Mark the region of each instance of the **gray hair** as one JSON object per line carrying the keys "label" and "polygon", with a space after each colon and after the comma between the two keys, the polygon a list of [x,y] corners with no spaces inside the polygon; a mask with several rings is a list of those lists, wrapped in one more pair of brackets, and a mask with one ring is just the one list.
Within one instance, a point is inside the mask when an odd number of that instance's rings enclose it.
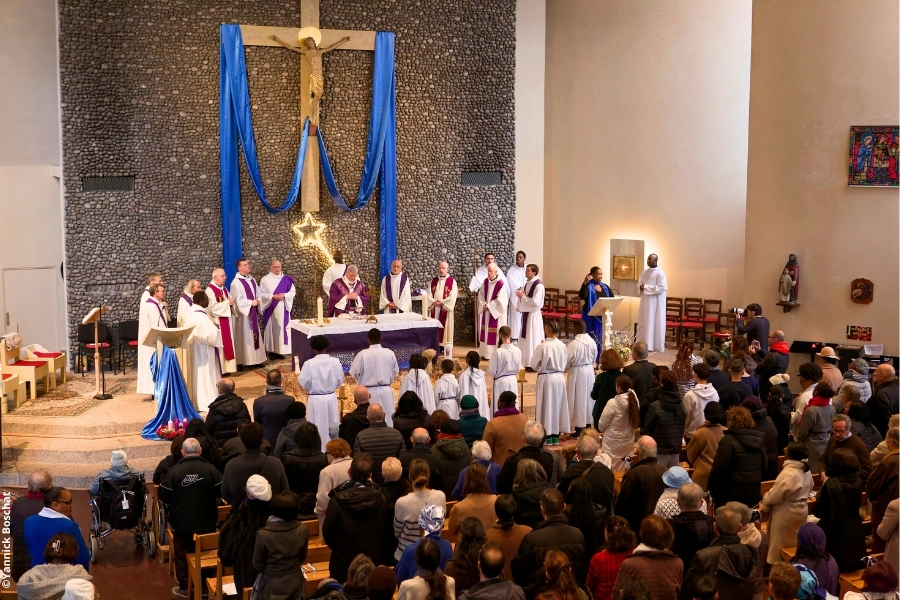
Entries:
{"label": "gray hair", "polygon": [[677,493],[677,502],[682,509],[694,511],[699,509],[702,503],[705,493],[700,485],[693,483],[686,483],[679,487]]}
{"label": "gray hair", "polygon": [[492,452],[489,444],[481,439],[473,443],[472,448],[472,454],[475,459],[482,460],[486,460],[490,461],[492,458]]}
{"label": "gray hair", "polygon": [[637,342],[632,349],[632,353],[635,360],[643,360],[648,358],[649,352],[648,345],[644,342]]}
{"label": "gray hair", "polygon": [[896,427],[893,427],[887,430],[885,437],[885,440],[891,440],[896,448],[900,443],[900,428]]}
{"label": "gray hair", "polygon": [[843,421],[845,423],[848,430],[849,431],[851,424],[851,419],[848,415],[841,413],[843,414],[838,414],[834,416],[832,420],[832,424],[839,421]]}
{"label": "gray hair", "polygon": [[740,513],[736,510],[729,503],[724,506],[718,507],[715,512],[715,522],[719,535],[736,535],[741,528],[742,522]]}
{"label": "gray hair", "polygon": [[524,431],[524,437],[525,441],[528,446],[539,447],[544,440],[546,434],[543,425],[536,421],[530,421],[526,423]]}
{"label": "gray hair", "polygon": [[593,460],[599,450],[599,445],[596,439],[590,435],[583,435],[578,438],[576,442],[576,450],[580,459],[583,460]]}
{"label": "gray hair", "polygon": [[430,441],[430,436],[427,430],[423,428],[415,428],[411,436],[414,442],[415,443],[426,444]]}
{"label": "gray hair", "polygon": [[27,488],[29,492],[42,493],[54,486],[53,485],[53,479],[51,474],[46,470],[40,469],[31,473],[28,479]]}
{"label": "gray hair", "polygon": [[188,438],[184,440],[182,446],[182,450],[184,455],[196,455],[200,454],[201,447],[199,441],[195,438]]}
{"label": "gray hair", "polygon": [[352,265],[348,265],[346,269],[347,272],[351,272],[358,273],[358,268],[356,265],[350,264]]}
{"label": "gray hair", "polygon": [[385,412],[383,407],[377,404],[370,403],[366,413],[367,419],[370,423],[375,422],[385,422]]}
{"label": "gray hair", "polygon": [[540,463],[532,459],[523,459],[518,464],[513,486],[514,490],[525,486],[540,482],[547,482],[548,478],[546,472]]}
{"label": "gray hair", "polygon": [[655,440],[649,436],[645,435],[640,437],[637,444],[638,448],[639,460],[641,460],[657,456],[658,446]]}
{"label": "gray hair", "polygon": [[731,501],[723,505],[738,513],[741,518],[741,525],[746,525],[750,522],[751,514],[751,509],[746,504],[736,501]]}

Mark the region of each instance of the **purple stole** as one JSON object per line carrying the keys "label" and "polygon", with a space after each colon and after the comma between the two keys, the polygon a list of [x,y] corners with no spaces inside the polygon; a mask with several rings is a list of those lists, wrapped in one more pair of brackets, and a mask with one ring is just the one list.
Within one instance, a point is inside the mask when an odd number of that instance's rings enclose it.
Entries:
{"label": "purple stole", "polygon": [[[223,348],[226,361],[234,360],[235,356],[234,347],[230,324],[230,317],[222,317],[218,317],[223,341]],[[220,288],[211,283],[207,286],[213,290],[217,302],[221,302],[229,297],[228,291],[224,287]]]}
{"label": "purple stole", "polygon": [[158,310],[160,315],[161,320],[163,324],[163,327],[168,327],[168,323],[160,304],[153,298],[149,298],[145,301],[148,303],[154,304]]}
{"label": "purple stole", "polygon": [[[449,313],[444,308],[442,304],[433,309],[435,316],[440,322],[446,328],[446,321]],[[452,290],[454,279],[448,275],[445,280],[442,300],[448,297]],[[431,289],[432,299],[436,296],[437,285],[439,281],[439,277],[434,277],[431,282]]]}
{"label": "purple stole", "polygon": [[[259,348],[260,335],[259,324],[259,314],[258,305],[256,306],[251,306],[248,317],[251,321],[251,327],[254,343],[254,350]],[[238,281],[242,284],[247,297],[252,300],[256,299],[256,294],[257,288],[255,280],[251,280],[253,285],[251,290],[250,282],[241,277],[237,277]]]}
{"label": "purple stole", "polygon": [[[383,280],[383,285],[386,290],[386,295],[389,302],[395,302],[395,299],[393,298],[393,294],[391,282],[391,276],[389,273]],[[408,277],[406,273],[402,271],[400,281],[400,287],[401,293],[407,282]],[[404,312],[398,308],[396,310],[401,313]],[[395,309],[388,308],[389,312]]]}
{"label": "purple stole", "polygon": [[[493,346],[497,345],[497,338],[498,320],[492,316],[489,309],[481,313],[480,342]],[[498,277],[493,292],[492,297],[488,298],[488,292],[490,280],[486,278],[483,284],[483,288],[485,299],[485,305],[496,299],[503,284],[503,280]]]}
{"label": "purple stole", "polygon": [[[282,299],[270,303],[263,313],[263,328],[266,328],[268,322],[274,313],[276,304],[281,302],[284,313],[283,343],[288,344],[287,326],[289,319],[289,313]],[[278,285],[272,293],[275,294],[284,294],[290,291],[291,286],[295,283],[291,276],[283,275]]]}
{"label": "purple stole", "polygon": [[[530,313],[526,312],[523,312],[521,317],[522,321],[521,328],[520,337],[524,339],[526,338],[527,330],[527,323]],[[524,294],[533,300],[533,295],[537,285],[541,283],[540,279],[535,278],[530,289]],[[526,286],[529,284],[526,282]]]}
{"label": "purple stole", "polygon": [[[333,293],[330,293],[329,308],[329,316],[333,317],[338,315],[340,310],[340,314],[352,312],[358,306],[365,308],[363,296],[366,288],[358,278],[354,283],[352,289],[348,287],[345,281],[341,278],[334,281],[332,285],[332,289],[337,284],[337,289],[340,296],[335,297]],[[359,300],[347,300],[346,308],[342,310],[336,307],[337,302],[340,298],[356,290]]]}
{"label": "purple stole", "polygon": [[189,306],[193,306],[193,302],[192,297],[191,297],[184,293],[181,293],[181,298],[185,300],[187,302]]}

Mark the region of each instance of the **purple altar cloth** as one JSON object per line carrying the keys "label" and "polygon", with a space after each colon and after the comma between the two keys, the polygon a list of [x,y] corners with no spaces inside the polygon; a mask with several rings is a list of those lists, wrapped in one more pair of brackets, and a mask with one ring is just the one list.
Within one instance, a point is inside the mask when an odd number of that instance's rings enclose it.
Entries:
{"label": "purple altar cloth", "polygon": [[[443,330],[439,327],[424,327],[419,328],[382,331],[382,346],[392,350],[396,355],[400,369],[409,368],[409,356],[414,353],[419,353],[429,348],[438,352]],[[348,372],[353,358],[359,351],[368,347],[367,331],[332,334],[327,335],[330,344],[327,353],[341,360],[344,371]],[[315,353],[310,346],[308,335],[291,327],[293,366],[297,369],[301,368],[305,361],[313,357]]]}

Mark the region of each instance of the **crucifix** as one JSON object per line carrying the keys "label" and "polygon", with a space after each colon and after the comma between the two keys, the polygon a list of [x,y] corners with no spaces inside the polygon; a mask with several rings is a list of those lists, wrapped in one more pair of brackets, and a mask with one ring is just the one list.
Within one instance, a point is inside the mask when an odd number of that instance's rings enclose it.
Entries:
{"label": "crucifix", "polygon": [[[318,114],[324,83],[321,69],[322,53],[336,49],[374,51],[376,31],[367,31],[319,29],[319,0],[300,0],[300,28],[274,27],[247,25],[240,25],[244,46],[283,46],[301,54],[301,93],[300,98],[301,128],[307,117],[311,117],[310,138],[315,136],[318,123]],[[306,211],[319,211],[319,183],[320,161],[318,145],[312,142],[308,144],[302,175],[300,209]],[[299,38],[301,31],[313,38],[314,43],[310,46],[307,37]],[[320,39],[316,39],[316,34],[320,34]]]}

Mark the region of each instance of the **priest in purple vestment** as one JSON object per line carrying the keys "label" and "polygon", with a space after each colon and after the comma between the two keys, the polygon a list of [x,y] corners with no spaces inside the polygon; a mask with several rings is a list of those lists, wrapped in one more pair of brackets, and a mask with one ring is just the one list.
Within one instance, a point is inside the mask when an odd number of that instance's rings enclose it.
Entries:
{"label": "priest in purple vestment", "polygon": [[333,318],[345,313],[364,314],[371,297],[366,287],[358,277],[358,267],[354,265],[348,265],[344,276],[333,281],[329,294],[328,316]]}

